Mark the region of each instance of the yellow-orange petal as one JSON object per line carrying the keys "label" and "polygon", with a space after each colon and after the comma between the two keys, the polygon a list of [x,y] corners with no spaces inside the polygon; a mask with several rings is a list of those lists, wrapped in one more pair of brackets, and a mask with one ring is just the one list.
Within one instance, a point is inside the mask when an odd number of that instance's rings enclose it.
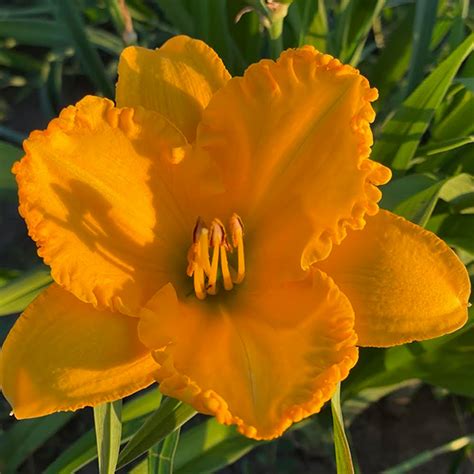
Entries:
{"label": "yellow-orange petal", "polygon": [[156,374],[162,392],[192,405],[200,412],[216,415],[218,421],[225,424],[236,424],[241,433],[254,439],[270,439],[278,436],[293,423],[319,411],[324,403],[331,397],[337,383],[346,377],[357,359],[356,337],[353,328],[353,311],[347,299],[327,276],[316,270],[306,280],[289,283],[257,292],[243,286],[233,290],[232,294],[222,294],[200,301],[192,296],[179,301],[172,285],[166,285],[153,297],[141,313],[139,335],[143,343],[153,350],[159,369]]}
{"label": "yellow-orange petal", "polygon": [[168,119],[180,129],[190,142],[194,140],[197,126],[201,118],[202,111],[207,105],[212,95],[230,79],[230,75],[214,50],[201,41],[184,36],[174,36],[155,51],[131,45],[122,52],[118,68],[119,76],[116,93],[117,105],[131,107],[141,106],[148,109],[157,111]]}
{"label": "yellow-orange petal", "polygon": [[454,331],[464,325],[467,319],[467,308],[470,291],[470,282],[466,269],[456,255],[445,243],[432,233],[406,220],[387,211],[381,211],[376,216],[368,218],[366,227],[361,231],[351,232],[341,245],[334,248],[330,256],[326,261],[318,263],[318,267],[332,276],[337,284],[350,300],[355,312],[355,327],[361,346],[390,346],[418,340],[433,338]]}
{"label": "yellow-orange petal", "polygon": [[[169,274],[173,269],[183,274],[186,264],[184,252],[196,215],[192,206],[198,198],[187,196],[186,191],[196,194],[202,180],[196,174],[203,161],[190,161],[182,158],[187,142],[183,135],[158,113],[141,109],[115,108],[110,100],[89,96],[62,111],[59,118],[53,120],[45,131],[34,131],[24,143],[26,155],[14,168],[19,188],[20,213],[25,218],[30,235],[39,247],[38,253],[51,268],[54,280],[82,300],[102,309],[106,308],[132,315],[164,284],[172,279]],[[178,247],[179,239],[184,239],[183,249]],[[189,182],[198,183],[190,188]]]}
{"label": "yellow-orange petal", "polygon": [[[375,115],[370,103],[378,94],[357,70],[309,47],[284,52],[277,62],[264,60],[248,68],[243,78],[233,78],[212,98],[198,128],[195,153],[209,155],[221,169],[226,187],[226,206],[240,215],[246,224],[247,241],[255,240],[255,254],[248,260],[258,262],[255,266],[262,268],[261,261],[274,266],[269,274],[294,273],[300,268],[306,269],[313,263],[326,257],[333,243],[340,243],[345,236],[347,228],[362,229],[365,214],[376,214],[381,193],[376,186],[390,180],[390,170],[368,159],[373,137],[369,125]],[[296,226],[294,242],[287,238],[287,245],[292,249],[283,260],[279,238],[274,246],[274,235],[283,235]],[[295,216],[290,220],[279,215]]]}
{"label": "yellow-orange petal", "polygon": [[10,403],[17,418],[31,418],[65,410],[73,410],[118,399],[133,393],[151,384],[156,366],[148,350],[142,345],[137,336],[138,319],[96,310],[90,305],[82,302],[56,284],[51,284],[25,311],[16,322],[3,345],[1,375],[4,395]]}

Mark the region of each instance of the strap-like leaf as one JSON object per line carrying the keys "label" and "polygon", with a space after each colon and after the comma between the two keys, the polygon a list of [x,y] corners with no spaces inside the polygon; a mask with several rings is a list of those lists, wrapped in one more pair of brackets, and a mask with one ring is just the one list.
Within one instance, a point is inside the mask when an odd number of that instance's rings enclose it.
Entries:
{"label": "strap-like leaf", "polygon": [[0,288],[0,316],[21,312],[42,290],[46,288],[52,281],[49,270],[45,267],[38,267],[19,276]]}
{"label": "strap-like leaf", "polygon": [[21,472],[18,468],[33,452],[41,446],[64,426],[74,416],[71,411],[66,413],[57,413],[46,417],[16,421],[11,428],[0,435],[0,458],[1,472],[4,474],[11,474]]}
{"label": "strap-like leaf", "polygon": [[334,441],[336,459],[337,473],[340,474],[354,474],[354,469],[348,441],[345,432],[340,400],[340,385],[338,384],[336,391],[331,400],[331,405],[333,421]]}
{"label": "strap-like leaf", "polygon": [[424,451],[410,459],[405,461],[398,465],[384,471],[383,474],[403,474],[412,472],[415,468],[433,460],[436,457],[443,454],[452,453],[473,445],[474,445],[474,434],[471,435],[460,437],[434,449]]}
{"label": "strap-like leaf", "polygon": [[122,403],[122,399],[117,401],[104,403],[94,407],[94,414],[95,428],[100,474],[113,474],[117,463],[121,440],[122,425],[121,421]]}
{"label": "strap-like leaf", "polygon": [[[65,450],[60,455],[44,472],[44,474],[68,474],[73,473],[92,461],[97,457],[97,450],[94,432],[95,431],[91,430],[83,435]],[[122,442],[128,442],[141,426],[143,422],[143,417],[155,410],[159,407],[161,399],[161,394],[155,387],[125,403],[122,412]]]}
{"label": "strap-like leaf", "polygon": [[79,10],[76,4],[71,0],[53,0],[55,7],[55,12],[58,23],[63,26],[65,31],[76,48],[84,69],[90,79],[101,92],[106,96],[110,98],[114,98],[114,89],[107,75],[101,59],[98,53],[87,37],[87,33]]}
{"label": "strap-like leaf", "polygon": [[174,460],[180,436],[180,429],[178,428],[164,439],[161,443],[150,449],[148,457],[148,474],[173,474],[174,470]]}
{"label": "strap-like leaf", "polygon": [[195,415],[196,411],[188,405],[173,399],[167,399],[153,415],[152,414],[120,453],[118,467],[120,468],[132,461],[160,441],[180,427],[187,421]]}
{"label": "strap-like leaf", "polygon": [[373,155],[376,160],[390,164],[395,169],[402,170],[407,169],[415,154],[422,136],[427,129],[436,109],[442,101],[458,70],[464,60],[474,47],[474,34],[471,34],[455,51],[432,72],[404,102],[401,107],[383,127],[382,135],[374,147]]}

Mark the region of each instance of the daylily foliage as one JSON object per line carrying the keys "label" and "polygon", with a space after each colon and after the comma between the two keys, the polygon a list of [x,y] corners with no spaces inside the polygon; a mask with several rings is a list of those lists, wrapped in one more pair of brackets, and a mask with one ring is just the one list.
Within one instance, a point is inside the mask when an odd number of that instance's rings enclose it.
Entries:
{"label": "daylily foliage", "polygon": [[162,393],[179,399],[227,424],[234,424],[248,437],[268,439],[281,435],[291,424],[319,411],[357,361],[357,346],[386,346],[435,337],[455,330],[465,324],[470,286],[467,272],[454,253],[435,235],[378,207],[381,186],[390,179],[390,169],[369,159],[374,115],[370,102],[377,98],[377,91],[353,68],[309,47],[285,51],[277,61],[264,60],[248,68],[243,77],[231,78],[217,55],[202,42],[178,35],[153,52],[136,46],[125,49],[120,60],[116,102],[90,96],[67,108],[43,131],[33,132],[24,144],[26,156],[13,168],[19,185],[20,211],[55,281],[20,317],[4,344],[2,358],[3,390],[18,418],[34,417],[122,398],[157,381]]}

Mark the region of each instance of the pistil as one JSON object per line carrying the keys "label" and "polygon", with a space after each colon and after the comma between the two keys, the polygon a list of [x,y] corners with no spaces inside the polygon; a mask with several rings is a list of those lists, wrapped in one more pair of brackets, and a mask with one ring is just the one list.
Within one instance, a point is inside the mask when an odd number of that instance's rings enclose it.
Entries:
{"label": "pistil", "polygon": [[243,224],[239,216],[234,213],[230,220],[230,226],[232,241],[233,246],[237,248],[238,258],[238,263],[237,276],[235,280],[235,284],[240,284],[243,280],[245,276],[245,259],[244,255],[243,234]]}

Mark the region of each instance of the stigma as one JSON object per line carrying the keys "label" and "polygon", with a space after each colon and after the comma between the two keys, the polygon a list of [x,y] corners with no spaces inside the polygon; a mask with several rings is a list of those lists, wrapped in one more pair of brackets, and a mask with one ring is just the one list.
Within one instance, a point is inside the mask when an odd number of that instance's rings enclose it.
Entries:
{"label": "stigma", "polygon": [[[209,226],[199,217],[193,231],[193,241],[188,252],[188,260],[187,275],[193,278],[194,290],[197,298],[201,300],[205,299],[207,295],[217,295],[220,282],[226,291],[231,291],[235,284],[240,284],[245,278],[245,259],[243,237],[243,224],[241,219],[235,212],[229,220],[230,241],[227,236],[226,228],[219,219],[215,218]],[[236,269],[229,265],[228,253],[232,253],[235,248],[237,250]]]}

